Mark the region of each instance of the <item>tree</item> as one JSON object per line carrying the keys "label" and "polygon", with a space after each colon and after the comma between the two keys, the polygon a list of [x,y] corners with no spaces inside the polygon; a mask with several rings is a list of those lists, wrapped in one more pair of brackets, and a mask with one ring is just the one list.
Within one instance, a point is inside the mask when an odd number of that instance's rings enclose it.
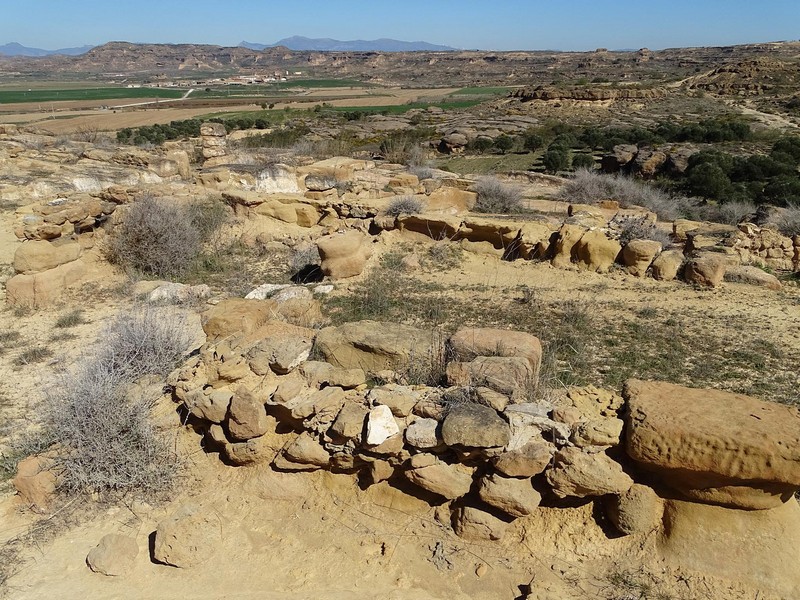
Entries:
{"label": "tree", "polygon": [[721,167],[715,163],[708,162],[702,163],[692,168],[687,180],[687,186],[692,194],[699,195],[708,198],[712,198],[720,200],[724,200],[732,191],[731,181]]}
{"label": "tree", "polygon": [[477,137],[470,145],[472,150],[477,153],[482,154],[489,150],[494,144],[494,143],[490,138],[486,137]]}
{"label": "tree", "polygon": [[593,169],[595,165],[594,157],[590,154],[576,154],[572,160],[572,170],[583,169]]}
{"label": "tree", "polygon": [[507,135],[503,134],[494,140],[494,146],[503,154],[512,149],[514,145],[514,139]]}
{"label": "tree", "polygon": [[526,151],[530,152],[534,152],[539,149],[543,147],[545,142],[544,137],[540,134],[533,131],[529,131],[524,134],[523,141],[523,146]]}
{"label": "tree", "polygon": [[560,147],[556,147],[547,150],[542,159],[545,169],[550,172],[553,173],[567,169],[569,165],[569,156],[567,150]]}

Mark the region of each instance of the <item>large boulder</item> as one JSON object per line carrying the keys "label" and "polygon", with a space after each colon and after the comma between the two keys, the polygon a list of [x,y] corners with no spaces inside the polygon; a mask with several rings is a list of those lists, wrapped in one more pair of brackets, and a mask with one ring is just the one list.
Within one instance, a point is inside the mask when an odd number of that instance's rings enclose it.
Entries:
{"label": "large boulder", "polygon": [[572,261],[575,255],[575,248],[578,243],[585,233],[585,229],[578,225],[568,224],[564,224],[559,231],[554,245],[552,262],[553,266],[560,268],[567,268],[572,265]]}
{"label": "large boulder", "polygon": [[49,270],[64,264],[78,259],[81,253],[81,246],[77,241],[60,239],[58,244],[47,241],[27,241],[19,246],[15,252],[13,265],[16,273],[31,274]]}
{"label": "large boulder", "polygon": [[473,484],[473,469],[460,464],[450,464],[442,462],[432,455],[428,454],[414,455],[410,462],[411,469],[405,472],[407,479],[421,488],[450,500],[454,500],[468,494]]}
{"label": "large boulder", "polygon": [[6,284],[6,296],[8,304],[12,306],[22,306],[32,308],[42,308],[53,304],[60,298],[64,290],[82,281],[88,270],[83,260],[78,259],[60,265],[48,270],[31,274],[18,274],[10,278]]}
{"label": "large boulder", "polygon": [[670,281],[676,279],[684,260],[684,254],[679,250],[668,250],[659,254],[651,264],[651,272],[654,279],[664,281]]}
{"label": "large boulder", "polygon": [[662,499],[658,496],[652,488],[639,484],[634,484],[626,493],[611,497],[607,505],[607,512],[610,519],[621,533],[628,535],[647,533],[656,529],[661,525],[664,507]]}
{"label": "large boulder", "polygon": [[488,504],[513,517],[523,517],[531,514],[539,505],[541,501],[541,495],[533,488],[532,480],[528,478],[520,479],[503,477],[497,474],[491,474],[481,480],[478,490],[479,497]]}
{"label": "large boulder", "polygon": [[48,509],[55,496],[57,480],[56,474],[49,468],[48,462],[45,458],[38,456],[29,456],[20,461],[17,466],[17,473],[12,482],[19,495],[26,504],[38,511],[43,512]]}
{"label": "large boulder", "polygon": [[517,449],[504,452],[494,459],[494,465],[496,470],[509,477],[531,477],[541,473],[552,463],[555,446],[545,441],[540,439],[530,441]]}
{"label": "large boulder", "polygon": [[780,506],[769,510],[748,511],[674,500],[667,501],[664,513],[664,534],[659,538],[658,551],[670,567],[697,571],[720,578],[745,583],[760,591],[752,597],[800,598],[800,571],[796,568],[800,560],[800,550],[796,541],[800,538],[800,508],[796,500],[792,499]]}
{"label": "large boulder", "polygon": [[368,237],[355,229],[344,233],[337,233],[321,238],[317,242],[317,246],[321,259],[321,269],[324,274],[334,279],[339,279],[351,277],[361,274],[371,254],[371,250]]}
{"label": "large boulder", "polygon": [[504,536],[508,527],[507,522],[483,510],[469,506],[458,507],[455,513],[453,523],[454,531],[458,536],[471,541],[481,542],[482,541],[494,541],[501,540]]}
{"label": "large boulder", "polygon": [[315,347],[330,364],[347,369],[359,368],[367,372],[376,372],[388,369],[402,372],[416,365],[423,366],[440,359],[442,342],[438,334],[429,330],[425,330],[406,325],[369,321],[359,321],[322,329],[317,335]]}
{"label": "large boulder", "polygon": [[621,250],[621,246],[618,241],[610,238],[599,229],[595,229],[586,232],[580,239],[575,246],[575,257],[579,265],[590,271],[604,273],[608,271],[614,263]]}
{"label": "large boulder", "polygon": [[252,438],[261,436],[267,432],[270,424],[263,402],[257,399],[255,395],[243,387],[240,387],[233,396],[229,408],[227,427],[231,438],[236,441],[245,441]]}
{"label": "large boulder", "polygon": [[728,268],[724,276],[725,281],[752,285],[774,290],[778,290],[782,289],[782,282],[774,275],[754,266],[740,266]]}
{"label": "large boulder", "polygon": [[449,362],[446,371],[449,385],[458,386],[485,387],[503,394],[510,396],[517,401],[521,401],[536,384],[536,372],[528,359],[524,357],[481,356],[468,363],[458,362]]}
{"label": "large boulder", "polygon": [[622,261],[628,272],[633,275],[639,277],[644,277],[648,269],[662,249],[661,243],[653,240],[635,239],[626,244],[622,251]]}
{"label": "large boulder", "polygon": [[471,361],[480,356],[526,357],[536,373],[538,373],[542,355],[542,348],[540,340],[536,337],[524,332],[487,328],[461,327],[448,341],[449,349],[456,361]]}
{"label": "large boulder", "polygon": [[425,207],[426,212],[435,212],[455,215],[464,213],[470,211],[474,206],[477,199],[477,194],[473,192],[461,190],[453,187],[445,186],[435,190],[427,197]]}
{"label": "large boulder", "polygon": [[[204,331],[211,342],[239,335],[249,336],[261,328],[267,326],[269,321],[283,321],[303,327],[318,323],[322,320],[319,301],[305,297],[298,297],[281,300],[270,299],[264,300],[236,298],[229,298],[221,301],[202,315],[202,323]],[[307,334],[308,330],[303,332],[282,328],[278,325],[274,324],[260,332],[261,339],[272,336]]]}
{"label": "large boulder", "polygon": [[628,380],[624,392],[628,407],[626,418],[626,451],[644,469],[655,473],[664,484],[696,501],[747,509],[765,509],[775,507],[789,500],[800,487],[800,412],[797,408],[762,401],[744,395],[714,390],[693,389],[668,383]]}
{"label": "large boulder", "polygon": [[696,284],[700,286],[713,288],[719,286],[723,281],[727,267],[727,263],[724,257],[712,254],[705,254],[688,262],[684,269],[684,277],[687,282]]}

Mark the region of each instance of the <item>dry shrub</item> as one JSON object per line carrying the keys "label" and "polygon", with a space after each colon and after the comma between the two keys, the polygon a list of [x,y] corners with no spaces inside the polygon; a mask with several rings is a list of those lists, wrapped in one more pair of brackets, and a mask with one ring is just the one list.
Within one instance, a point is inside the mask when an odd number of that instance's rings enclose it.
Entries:
{"label": "dry shrub", "polygon": [[109,241],[109,260],[120,266],[146,275],[173,279],[179,277],[188,270],[200,254],[202,243],[201,231],[192,223],[189,208],[174,201],[147,196],[130,206],[121,224],[113,231]]}
{"label": "dry shrub", "polygon": [[474,187],[478,195],[475,207],[475,212],[488,213],[495,213],[506,214],[522,209],[522,192],[519,187],[511,184],[504,183],[495,177],[487,176],[479,179]]}
{"label": "dry shrub", "polygon": [[736,200],[722,204],[717,208],[716,221],[727,224],[733,225],[737,225],[750,215],[756,212],[756,205],[749,201]]}
{"label": "dry shrub", "polygon": [[412,196],[401,196],[392,200],[386,210],[386,215],[388,216],[397,217],[403,215],[411,215],[423,212],[425,205],[421,200]]}
{"label": "dry shrub", "polygon": [[791,237],[796,235],[800,235],[800,203],[789,203],[787,207],[774,216],[772,222],[777,225],[782,234]]}
{"label": "dry shrub", "polygon": [[102,332],[94,354],[79,362],[77,367],[60,375],[46,389],[42,415],[43,435],[56,449],[53,460],[62,477],[64,488],[70,492],[158,492],[168,488],[176,472],[178,462],[166,439],[158,433],[151,419],[151,410],[156,399],[146,386],[134,386],[144,375],[163,376],[173,369],[190,343],[185,320],[180,313],[168,309],[149,307],[118,317]]}
{"label": "dry shrub", "polygon": [[559,193],[559,196],[566,201],[578,203],[591,204],[610,199],[618,201],[621,207],[642,206],[658,215],[659,219],[672,221],[685,215],[689,209],[689,200],[682,197],[674,197],[655,187],[639,181],[619,175],[607,175],[584,169],[578,169]]}
{"label": "dry shrub", "polygon": [[660,242],[663,248],[667,248],[673,245],[672,240],[668,234],[657,227],[655,223],[651,222],[645,214],[641,216],[636,216],[618,217],[612,220],[611,225],[617,235],[620,242],[623,246],[634,240],[651,240]]}

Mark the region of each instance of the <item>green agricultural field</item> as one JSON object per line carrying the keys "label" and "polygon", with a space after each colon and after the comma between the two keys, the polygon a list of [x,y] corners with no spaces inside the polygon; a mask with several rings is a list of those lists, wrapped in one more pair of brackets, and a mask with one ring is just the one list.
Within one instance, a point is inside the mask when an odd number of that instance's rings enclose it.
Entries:
{"label": "green agricultural field", "polygon": [[6,90],[0,90],[0,104],[69,101],[125,99],[132,98],[159,98],[172,99],[182,97],[185,92],[180,90],[155,88],[133,88],[111,87],[109,88],[56,89]]}
{"label": "green agricultural field", "polygon": [[202,98],[251,97],[286,95],[292,94],[291,90],[303,88],[308,89],[326,89],[362,87],[375,87],[355,80],[343,79],[298,79],[294,80],[255,85],[235,84],[220,86],[211,86],[196,90],[191,94],[191,98]]}
{"label": "green agricultural field", "polygon": [[505,95],[513,88],[507,87],[466,87],[452,93],[451,96],[498,96]]}
{"label": "green agricultural field", "polygon": [[343,88],[358,87],[377,87],[371,84],[351,79],[298,79],[282,82],[275,82],[279,89],[296,88],[300,87],[307,88]]}

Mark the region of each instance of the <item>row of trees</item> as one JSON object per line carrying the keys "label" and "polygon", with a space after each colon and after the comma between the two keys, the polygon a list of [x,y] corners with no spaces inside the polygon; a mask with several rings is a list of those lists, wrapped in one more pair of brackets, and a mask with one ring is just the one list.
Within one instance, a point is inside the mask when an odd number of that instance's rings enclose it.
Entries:
{"label": "row of trees", "polygon": [[748,156],[736,156],[717,150],[704,150],[691,156],[683,184],[687,192],[693,195],[714,199],[720,202],[737,201],[749,201],[784,206],[791,204],[800,204],[800,136],[783,136],[776,141],[768,154],[756,154]]}

